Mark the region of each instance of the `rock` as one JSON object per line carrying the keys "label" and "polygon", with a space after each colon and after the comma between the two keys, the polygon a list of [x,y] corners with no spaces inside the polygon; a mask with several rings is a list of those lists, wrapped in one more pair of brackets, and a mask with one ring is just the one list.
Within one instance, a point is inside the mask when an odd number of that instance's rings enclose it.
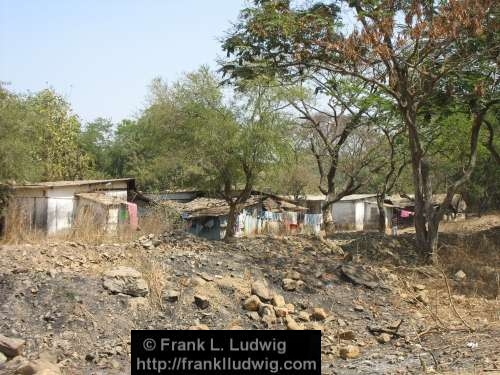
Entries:
{"label": "rock", "polygon": [[27,375],[61,375],[61,373],[58,366],[43,359],[36,359],[38,360],[30,361],[29,363],[22,366],[17,369],[16,374]]}
{"label": "rock", "polygon": [[273,306],[280,307],[281,307],[285,306],[285,301],[283,296],[278,294],[275,294],[272,298],[272,302]]}
{"label": "rock", "polygon": [[354,305],[354,311],[358,312],[362,312],[364,311],[364,307],[360,305]]}
{"label": "rock", "polygon": [[359,347],[355,345],[348,345],[340,348],[339,353],[340,357],[344,359],[352,359],[357,358],[360,354]]}
{"label": "rock", "polygon": [[454,275],[454,279],[457,281],[461,281],[465,279],[466,277],[466,273],[461,270],[457,271]]}
{"label": "rock", "polygon": [[414,290],[417,291],[421,291],[426,289],[426,286],[423,284],[414,284],[413,287]]}
{"label": "rock", "polygon": [[137,297],[143,297],[148,295],[149,291],[147,282],[142,278],[142,274],[138,271],[129,267],[120,267],[104,272],[103,285],[104,287],[113,293],[121,293]]}
{"label": "rock", "polygon": [[289,303],[285,305],[285,306],[288,311],[288,313],[294,313],[295,311],[295,306],[293,304]]}
{"label": "rock", "polygon": [[284,278],[286,278],[295,280],[299,280],[301,279],[301,275],[298,271],[292,270],[290,270],[285,273]]}
{"label": "rock", "polygon": [[349,330],[348,331],[344,331],[339,333],[337,336],[339,338],[345,340],[355,340],[355,334],[353,331]]}
{"label": "rock", "polygon": [[200,277],[198,276],[193,276],[190,281],[192,286],[202,286],[206,284],[206,281]]}
{"label": "rock", "polygon": [[285,323],[288,330],[303,330],[303,327],[296,322],[290,315],[287,315],[285,318]]}
{"label": "rock", "polygon": [[248,311],[259,311],[259,308],[262,302],[261,301],[257,295],[253,295],[249,297],[243,302],[243,308]]}
{"label": "rock", "polygon": [[257,281],[253,283],[252,284],[251,289],[251,293],[258,296],[261,300],[266,301],[267,301],[271,300],[272,296],[269,290],[265,284],[261,281]]}
{"label": "rock", "polygon": [[277,317],[286,317],[284,316],[288,315],[288,309],[287,311],[286,307],[274,307],[274,310]]}
{"label": "rock", "polygon": [[316,307],[318,308],[314,308],[312,312],[311,317],[316,320],[322,320],[326,319],[327,315],[326,311],[322,308],[320,308]]}
{"label": "rock", "polygon": [[298,318],[299,320],[307,322],[310,321],[310,314],[308,312],[304,311],[300,311],[298,314]]}
{"label": "rock", "polygon": [[374,288],[378,286],[378,281],[376,277],[361,267],[350,264],[344,264],[340,267],[342,272],[348,279],[357,284],[366,286],[370,288]]}
{"label": "rock", "polygon": [[270,315],[274,316],[275,315],[273,306],[269,304],[266,304],[262,303],[259,307],[259,314],[261,317],[266,315]]}
{"label": "rock", "polygon": [[176,290],[167,290],[164,294],[164,298],[163,296],[164,301],[171,302],[176,302],[178,301],[180,296],[180,292]]}
{"label": "rock", "polygon": [[282,281],[282,288],[287,291],[295,291],[297,288],[297,281],[289,278],[284,278]]}
{"label": "rock", "polygon": [[378,342],[383,344],[387,343],[391,341],[392,337],[390,334],[386,333],[381,333],[378,337],[377,335],[377,340]]}
{"label": "rock", "polygon": [[261,321],[264,323],[265,327],[270,328],[274,325],[276,324],[276,316],[266,315],[261,318]]}
{"label": "rock", "polygon": [[209,330],[209,327],[207,325],[203,324],[199,324],[191,326],[187,329],[190,330]]}
{"label": "rock", "polygon": [[29,361],[25,357],[21,356],[17,356],[1,365],[0,366],[0,375],[7,375],[18,374],[17,370],[22,368],[28,365]]}
{"label": "rock", "polygon": [[249,311],[251,312],[247,312],[246,314],[251,320],[258,321],[260,320],[260,316],[257,311]]}
{"label": "rock", "polygon": [[1,351],[0,353],[0,367],[1,369],[2,364],[6,362],[7,360],[6,354],[5,356]]}
{"label": "rock", "polygon": [[209,307],[210,303],[208,297],[207,297],[203,295],[195,295],[194,297],[194,301],[196,305],[199,309],[205,309]]}
{"label": "rock", "polygon": [[9,357],[13,357],[21,355],[26,341],[18,338],[13,338],[5,336],[0,334],[0,352],[4,354],[5,356]]}
{"label": "rock", "polygon": [[429,297],[428,297],[426,292],[425,291],[421,291],[416,295],[416,299],[425,305],[428,305],[430,302]]}
{"label": "rock", "polygon": [[339,318],[338,317],[337,322],[340,328],[341,327],[345,327],[347,326],[347,322],[346,324],[345,320]]}

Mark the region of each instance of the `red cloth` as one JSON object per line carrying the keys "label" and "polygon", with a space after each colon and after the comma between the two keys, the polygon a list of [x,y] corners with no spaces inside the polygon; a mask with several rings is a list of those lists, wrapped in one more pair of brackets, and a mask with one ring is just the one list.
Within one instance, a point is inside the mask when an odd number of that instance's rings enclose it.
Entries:
{"label": "red cloth", "polygon": [[130,224],[131,229],[136,230],[138,226],[138,214],[137,205],[133,203],[129,202],[127,202],[129,216]]}
{"label": "red cloth", "polygon": [[410,215],[410,211],[402,210],[401,213],[401,217],[404,218],[408,218]]}

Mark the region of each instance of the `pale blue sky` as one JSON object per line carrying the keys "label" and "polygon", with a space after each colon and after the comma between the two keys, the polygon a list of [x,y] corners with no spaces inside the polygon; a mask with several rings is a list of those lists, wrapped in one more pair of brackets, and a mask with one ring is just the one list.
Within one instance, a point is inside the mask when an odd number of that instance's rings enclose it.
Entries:
{"label": "pale blue sky", "polygon": [[85,121],[100,117],[112,118],[113,122],[132,116],[144,107],[148,84],[158,74],[170,81],[177,79],[182,73],[195,69],[203,63],[216,67],[215,59],[223,54],[218,40],[237,18],[239,10],[246,4],[244,0],[33,0],[0,0],[0,81],[10,82],[9,89],[18,92],[35,91],[51,86],[70,101],[75,112]]}

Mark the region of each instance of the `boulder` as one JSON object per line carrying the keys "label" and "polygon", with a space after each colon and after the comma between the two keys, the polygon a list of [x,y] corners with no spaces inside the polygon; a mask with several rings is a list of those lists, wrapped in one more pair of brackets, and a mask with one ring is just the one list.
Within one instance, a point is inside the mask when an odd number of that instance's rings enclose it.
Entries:
{"label": "boulder", "polygon": [[253,295],[249,297],[243,302],[243,308],[248,311],[259,311],[259,308],[262,303],[258,296],[257,295]]}
{"label": "boulder", "polygon": [[290,278],[284,278],[282,281],[282,286],[284,290],[289,291],[295,291],[297,288],[297,281]]}
{"label": "boulder", "polygon": [[327,315],[328,315],[324,309],[318,307],[313,309],[311,316],[314,320],[322,320],[326,319]]}
{"label": "boulder", "polygon": [[210,303],[208,297],[199,294],[194,296],[194,301],[196,305],[199,309],[205,309],[209,307]]}
{"label": "boulder", "polygon": [[20,356],[24,348],[25,342],[26,341],[21,339],[8,337],[0,334],[0,352],[4,354],[5,356],[10,357]]}
{"label": "boulder", "polygon": [[142,274],[138,271],[129,267],[119,267],[114,269],[106,271],[103,278],[103,287],[113,293],[121,293],[137,297],[143,297],[148,295],[149,291],[147,282],[142,278]]}
{"label": "boulder", "polygon": [[266,301],[270,301],[272,297],[272,296],[268,288],[263,281],[257,281],[253,283],[252,284],[251,289],[251,293],[259,297],[261,300]]}
{"label": "boulder", "polygon": [[163,296],[164,301],[169,302],[176,302],[178,301],[180,296],[180,292],[176,290],[167,290],[164,294],[164,298]]}
{"label": "boulder", "polygon": [[357,358],[360,354],[359,347],[355,345],[348,345],[340,348],[339,353],[340,357],[344,359],[352,359]]}
{"label": "boulder", "polygon": [[454,279],[457,281],[461,281],[465,279],[466,277],[466,275],[464,271],[460,270],[458,271],[454,274]]}
{"label": "boulder", "polygon": [[275,294],[272,298],[272,304],[277,307],[281,307],[285,306],[285,301],[283,296],[279,294]]}
{"label": "boulder", "polygon": [[391,341],[392,337],[390,334],[386,333],[381,333],[378,337],[377,335],[377,340],[378,342],[383,344],[387,343]]}
{"label": "boulder", "polygon": [[303,327],[296,322],[290,315],[287,315],[285,318],[285,323],[288,330],[303,330]]}

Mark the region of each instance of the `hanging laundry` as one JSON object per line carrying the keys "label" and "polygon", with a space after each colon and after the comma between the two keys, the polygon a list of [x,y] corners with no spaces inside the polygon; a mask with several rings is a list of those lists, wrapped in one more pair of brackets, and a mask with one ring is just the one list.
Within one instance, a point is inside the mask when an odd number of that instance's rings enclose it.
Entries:
{"label": "hanging laundry", "polygon": [[136,230],[138,227],[138,211],[137,206],[135,203],[127,202],[129,218],[129,223],[132,230]]}
{"label": "hanging laundry", "polygon": [[401,210],[401,218],[408,218],[410,215],[410,211],[405,210]]}

